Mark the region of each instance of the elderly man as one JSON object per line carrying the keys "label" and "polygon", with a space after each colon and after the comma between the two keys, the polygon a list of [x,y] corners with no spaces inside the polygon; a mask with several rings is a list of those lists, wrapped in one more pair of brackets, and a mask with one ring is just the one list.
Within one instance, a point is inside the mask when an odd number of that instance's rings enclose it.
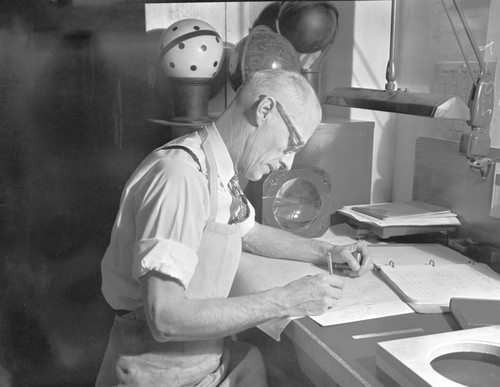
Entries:
{"label": "elderly man", "polygon": [[[334,262],[348,262],[353,275],[361,275],[372,269],[372,261],[365,242],[341,247],[323,241],[302,238],[255,222],[253,209],[238,185],[237,174],[256,181],[275,169],[290,169],[295,153],[306,143],[321,119],[321,108],[314,91],[301,74],[282,70],[264,70],[255,73],[240,87],[233,101],[220,117],[200,131],[176,139],[149,155],[135,171],[124,188],[110,243],[102,262],[103,295],[117,313],[96,385],[145,386],[266,386],[265,370],[258,350],[251,348],[236,366],[230,359],[230,351],[224,344],[224,338],[274,318],[322,314],[342,296],[343,278],[328,273],[301,278],[285,286],[246,296],[227,298],[238,266],[242,248],[257,254],[325,265],[330,252]],[[356,250],[364,257],[361,267],[352,254]]]}

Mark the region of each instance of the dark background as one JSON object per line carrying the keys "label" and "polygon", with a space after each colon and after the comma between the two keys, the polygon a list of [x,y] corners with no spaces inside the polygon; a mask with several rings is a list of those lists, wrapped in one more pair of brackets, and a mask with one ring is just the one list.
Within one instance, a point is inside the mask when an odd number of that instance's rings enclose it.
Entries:
{"label": "dark background", "polygon": [[156,41],[145,34],[143,1],[1,0],[0,5],[0,313],[0,386],[92,386],[106,346],[113,314],[101,295],[100,263],[108,242],[123,183],[145,154],[170,139],[169,129],[148,123],[144,117],[160,118],[170,105],[147,77],[154,62]]}

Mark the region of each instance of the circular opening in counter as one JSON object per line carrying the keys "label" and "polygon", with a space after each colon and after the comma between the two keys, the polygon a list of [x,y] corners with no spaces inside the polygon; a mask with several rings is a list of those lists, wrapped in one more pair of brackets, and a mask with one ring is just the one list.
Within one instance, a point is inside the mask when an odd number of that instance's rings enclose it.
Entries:
{"label": "circular opening in counter", "polygon": [[446,354],[440,356],[431,361],[431,365],[434,370],[446,378],[458,383],[471,387],[498,387],[500,378],[500,360],[499,353],[492,353],[459,351]]}

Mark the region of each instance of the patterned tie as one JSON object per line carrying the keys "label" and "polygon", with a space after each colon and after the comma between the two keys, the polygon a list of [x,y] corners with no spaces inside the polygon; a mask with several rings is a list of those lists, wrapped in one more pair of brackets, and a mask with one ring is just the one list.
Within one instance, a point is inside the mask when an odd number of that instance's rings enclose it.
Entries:
{"label": "patterned tie", "polygon": [[229,224],[241,223],[243,221],[248,218],[249,214],[248,203],[247,199],[242,190],[239,184],[237,175],[234,175],[232,179],[228,182],[228,187],[232,195],[232,201],[230,209],[231,214]]}

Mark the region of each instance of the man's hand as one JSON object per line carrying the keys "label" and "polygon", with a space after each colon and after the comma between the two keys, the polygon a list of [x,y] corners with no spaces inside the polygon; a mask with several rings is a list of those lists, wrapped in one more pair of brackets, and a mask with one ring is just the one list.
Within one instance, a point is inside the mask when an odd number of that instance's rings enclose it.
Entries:
{"label": "man's hand", "polygon": [[[342,265],[335,265],[334,267],[350,276],[361,276],[372,270],[373,270],[373,262],[367,243],[364,241],[359,241],[353,244],[340,246],[332,246],[330,252],[333,262]],[[343,263],[346,268],[341,268]],[[325,265],[327,262],[327,258],[325,258]]]}
{"label": "man's hand", "polygon": [[330,275],[325,273],[312,276],[307,276],[291,282],[278,290],[281,296],[278,301],[284,305],[289,311],[289,317],[297,317],[315,315],[321,315],[336,304],[342,296],[344,282],[341,277],[334,275]]}

